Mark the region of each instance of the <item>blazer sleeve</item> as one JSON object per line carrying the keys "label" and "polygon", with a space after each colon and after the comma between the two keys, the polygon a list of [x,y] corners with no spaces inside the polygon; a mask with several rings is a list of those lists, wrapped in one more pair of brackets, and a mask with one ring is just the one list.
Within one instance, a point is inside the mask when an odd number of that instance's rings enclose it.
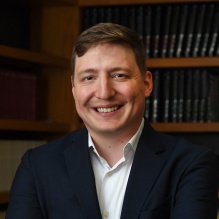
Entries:
{"label": "blazer sleeve", "polygon": [[42,219],[44,218],[41,211],[39,200],[37,195],[36,186],[34,180],[30,159],[31,149],[24,154],[24,155],[21,162],[20,166],[19,166],[12,184],[8,209],[6,215],[6,219],[17,219],[18,217],[24,219]]}
{"label": "blazer sleeve", "polygon": [[216,158],[212,151],[208,150],[203,150],[199,153],[198,153],[187,167],[188,167],[184,173],[182,177],[178,186],[176,195],[174,208],[172,210],[170,219],[207,219],[216,219],[217,211],[217,202],[218,180],[218,166]]}

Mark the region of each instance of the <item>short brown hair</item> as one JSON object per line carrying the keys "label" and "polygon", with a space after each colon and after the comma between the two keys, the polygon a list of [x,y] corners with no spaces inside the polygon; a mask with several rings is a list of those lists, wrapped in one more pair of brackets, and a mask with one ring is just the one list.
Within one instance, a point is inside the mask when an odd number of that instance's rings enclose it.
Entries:
{"label": "short brown hair", "polygon": [[71,62],[73,75],[74,75],[75,65],[75,60],[76,56],[80,57],[84,55],[88,50],[91,47],[99,44],[106,43],[123,44],[130,47],[133,51],[136,61],[137,64],[142,74],[144,74],[146,70],[145,57],[145,50],[142,41],[137,33],[133,30],[121,25],[110,23],[100,23],[95,25],[81,33],[81,34],[76,41],[73,48]]}

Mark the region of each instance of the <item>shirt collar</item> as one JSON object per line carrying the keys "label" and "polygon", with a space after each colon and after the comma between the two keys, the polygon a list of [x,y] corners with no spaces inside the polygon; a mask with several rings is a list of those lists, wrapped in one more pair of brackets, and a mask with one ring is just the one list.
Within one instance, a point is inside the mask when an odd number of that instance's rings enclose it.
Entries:
{"label": "shirt collar", "polygon": [[[144,125],[144,119],[143,117],[140,125],[137,131],[133,137],[128,141],[124,148],[124,150],[127,146],[129,149],[131,145],[131,148],[135,151],[137,147],[139,139],[141,135]],[[98,153],[92,140],[90,133],[88,133],[88,147],[90,148],[92,147],[94,151],[94,152],[98,154]]]}

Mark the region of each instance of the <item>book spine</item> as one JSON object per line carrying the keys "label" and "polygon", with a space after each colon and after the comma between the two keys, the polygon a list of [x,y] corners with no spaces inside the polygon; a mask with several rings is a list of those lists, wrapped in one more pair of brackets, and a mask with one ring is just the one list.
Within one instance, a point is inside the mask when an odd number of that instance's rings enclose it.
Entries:
{"label": "book spine", "polygon": [[142,41],[144,44],[143,38],[144,32],[143,30],[144,26],[143,21],[144,23],[144,8],[143,6],[139,6],[137,9],[137,18],[136,29],[138,33],[139,34]]}
{"label": "book spine", "polygon": [[156,69],[153,73],[153,90],[151,96],[151,121],[154,122],[158,122],[159,103],[159,86],[160,76],[160,72],[157,70]]}
{"label": "book spine", "polygon": [[173,122],[177,122],[178,105],[178,72],[177,70],[173,70],[175,71],[171,72],[171,86],[170,103],[170,121]]}
{"label": "book spine", "polygon": [[172,10],[172,6],[171,5],[167,5],[164,9],[163,7],[162,14],[162,20],[164,20],[164,24],[161,29],[162,31],[161,36],[160,51],[161,55],[159,55],[163,58],[167,57],[168,37],[169,39],[170,29],[170,22]]}
{"label": "book spine", "polygon": [[169,36],[168,41],[167,56],[170,57],[174,57],[175,48],[177,32],[177,28],[179,19],[179,5],[175,5],[177,6],[171,6],[173,7],[172,12],[170,27],[170,32]]}
{"label": "book spine", "polygon": [[208,74],[206,70],[207,69],[205,69],[200,72],[200,89],[199,106],[199,114],[198,121],[201,122],[207,121],[205,120],[206,116],[207,106],[208,90],[209,89],[208,86]]}
{"label": "book spine", "polygon": [[180,70],[179,72],[178,81],[178,106],[177,121],[179,122],[183,122],[184,108],[184,94],[185,82],[184,84],[185,79],[185,75],[184,70]]}
{"label": "book spine", "polygon": [[200,13],[197,13],[197,20],[196,22],[194,36],[192,44],[192,57],[197,57],[199,52],[201,39],[202,35],[203,25],[205,14],[206,8],[206,4],[201,4],[200,6],[199,4],[198,11]]}
{"label": "book spine", "polygon": [[193,77],[192,81],[193,79],[192,94],[192,122],[198,122],[199,106],[199,99],[200,83],[200,73],[199,69],[196,69],[193,73]]}
{"label": "book spine", "polygon": [[185,57],[189,57],[190,55],[192,44],[192,42],[194,34],[194,29],[196,21],[197,7],[197,6],[198,5],[195,4],[191,5],[191,6],[188,18],[187,27],[188,28],[186,34],[185,44],[184,49],[184,55]]}
{"label": "book spine", "polygon": [[192,80],[192,70],[189,70],[185,72],[185,86],[186,84],[185,92],[185,96],[184,101],[185,99],[184,110],[184,121],[187,122],[191,122],[191,118],[192,104],[191,106],[192,98],[192,85],[193,87]]}
{"label": "book spine", "polygon": [[137,24],[136,20],[137,18],[136,7],[134,6],[130,6],[128,12],[129,10],[129,17],[128,15],[129,21],[129,25],[128,23],[129,28],[134,29],[132,30],[138,31],[136,30]]}
{"label": "book spine", "polygon": [[178,28],[179,28],[177,33],[176,48],[175,56],[177,57],[181,57],[182,55],[182,48],[184,40],[185,34],[185,27],[188,15],[188,5],[186,4],[184,5],[180,8],[180,15]]}
{"label": "book spine", "polygon": [[155,6],[154,11],[154,20],[151,21],[154,23],[152,30],[153,28],[152,39],[152,47],[151,52],[152,50],[152,56],[153,58],[157,58],[159,54],[159,50],[160,34],[160,30],[161,14],[161,6],[159,5],[157,6]]}
{"label": "book spine", "polygon": [[147,6],[144,11],[144,19],[145,23],[144,27],[145,25],[144,32],[144,39],[143,39],[145,47],[146,54],[146,58],[152,57],[151,56],[150,48],[151,42],[151,22],[152,14],[152,10],[151,6]]}
{"label": "book spine", "polygon": [[209,45],[208,50],[208,56],[213,56],[214,54],[215,47],[218,36],[219,26],[219,5],[216,5],[214,16],[212,24],[211,33]]}
{"label": "book spine", "polygon": [[212,21],[214,10],[215,4],[212,4],[208,5],[206,10],[203,28],[203,36],[201,42],[200,56],[202,57],[206,56],[207,48],[209,40],[210,33],[210,29]]}
{"label": "book spine", "polygon": [[162,76],[162,79],[163,83],[162,100],[162,119],[161,121],[165,122],[169,122],[170,110],[170,74],[171,76],[170,70],[168,70],[162,73],[163,78]]}

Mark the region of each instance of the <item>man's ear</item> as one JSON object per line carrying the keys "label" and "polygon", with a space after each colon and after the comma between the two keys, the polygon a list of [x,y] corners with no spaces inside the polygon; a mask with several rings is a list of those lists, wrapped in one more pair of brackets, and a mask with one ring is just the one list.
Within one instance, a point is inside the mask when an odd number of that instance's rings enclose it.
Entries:
{"label": "man's ear", "polygon": [[145,97],[148,98],[146,97],[150,96],[151,93],[153,89],[153,82],[152,73],[150,71],[146,71],[144,80],[145,86]]}

